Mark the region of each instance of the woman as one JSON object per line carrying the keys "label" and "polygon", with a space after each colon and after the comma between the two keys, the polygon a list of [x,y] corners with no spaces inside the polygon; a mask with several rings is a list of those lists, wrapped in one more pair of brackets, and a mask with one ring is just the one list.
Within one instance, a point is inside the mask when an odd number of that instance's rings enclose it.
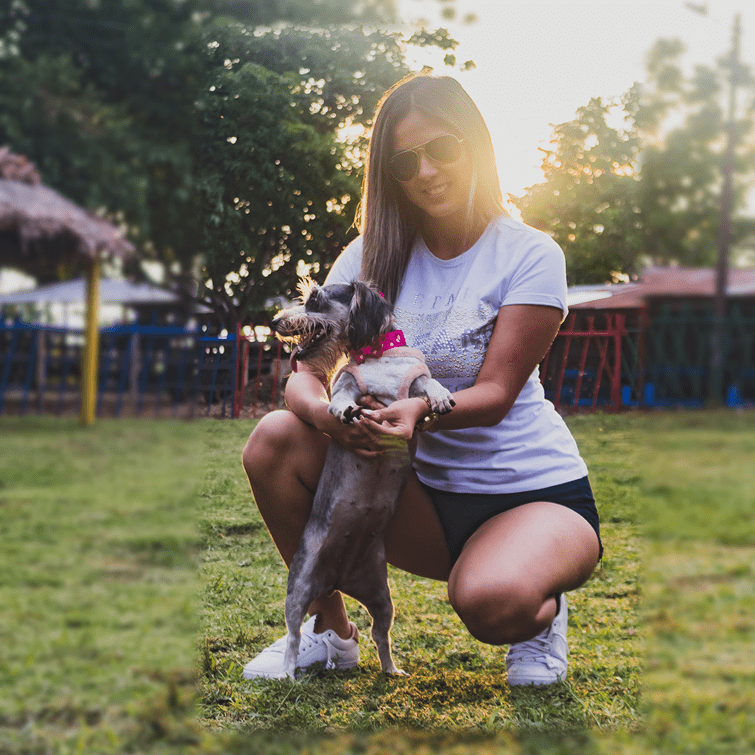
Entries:
{"label": "woman", "polygon": [[[594,571],[602,552],[597,514],[584,463],[567,428],[544,395],[536,371],[567,313],[564,254],[548,236],[511,219],[504,210],[489,131],[473,102],[455,79],[420,75],[401,81],[382,98],[375,118],[363,188],[359,237],[346,248],[329,273],[326,283],[369,279],[395,303],[395,315],[409,345],[423,350],[433,376],[454,393],[455,409],[426,428],[427,403],[417,397],[399,401],[355,425],[344,426],[327,412],[328,398],[321,376],[302,370],[291,376],[285,394],[290,412],[273,412],[262,419],[245,446],[243,461],[257,505],[285,562],[290,564],[307,519],[329,441],[339,443],[365,457],[377,454],[386,435],[418,440],[414,468],[386,534],[386,552],[390,564],[417,575],[447,581],[450,602],[471,634],[483,643],[512,645],[506,658],[509,684],[548,684],[564,678],[567,670],[566,603],[563,593],[581,586]],[[342,669],[358,663],[356,629],[348,620],[340,593],[317,599],[304,626],[299,666],[321,661]],[[274,676],[283,659],[281,639],[246,665],[244,677]]]}

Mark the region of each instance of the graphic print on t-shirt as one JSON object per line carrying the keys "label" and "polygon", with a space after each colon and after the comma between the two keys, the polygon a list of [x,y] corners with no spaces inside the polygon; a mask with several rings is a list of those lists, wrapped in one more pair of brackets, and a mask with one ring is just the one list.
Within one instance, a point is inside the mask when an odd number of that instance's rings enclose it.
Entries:
{"label": "graphic print on t-shirt", "polygon": [[482,365],[492,333],[497,312],[487,303],[473,300],[465,306],[464,297],[458,297],[451,307],[439,312],[412,312],[402,306],[395,309],[396,318],[409,343],[423,352],[432,375],[452,391],[473,385]]}

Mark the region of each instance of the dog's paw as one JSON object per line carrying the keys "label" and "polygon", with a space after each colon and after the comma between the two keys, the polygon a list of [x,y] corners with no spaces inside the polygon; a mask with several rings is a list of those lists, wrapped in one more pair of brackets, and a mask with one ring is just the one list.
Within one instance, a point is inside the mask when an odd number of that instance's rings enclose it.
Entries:
{"label": "dog's paw", "polygon": [[440,415],[449,413],[455,405],[452,395],[446,388],[436,381],[431,379],[425,386],[425,394],[430,401],[433,411]]}
{"label": "dog's paw", "polygon": [[329,408],[330,413],[344,424],[352,424],[358,421],[366,413],[363,407],[357,406],[350,404],[340,407],[332,403]]}
{"label": "dog's paw", "polygon": [[364,411],[362,407],[353,405],[347,407],[343,413],[341,417],[341,421],[345,424],[351,424],[359,420],[360,417],[363,416]]}
{"label": "dog's paw", "polygon": [[337,419],[347,425],[355,419],[355,412],[358,408],[351,401],[342,399],[340,400],[333,400],[329,406],[329,412]]}
{"label": "dog's paw", "polygon": [[443,415],[449,413],[455,405],[455,401],[452,399],[450,393],[447,397],[437,403],[431,401],[433,404],[433,408],[438,414]]}

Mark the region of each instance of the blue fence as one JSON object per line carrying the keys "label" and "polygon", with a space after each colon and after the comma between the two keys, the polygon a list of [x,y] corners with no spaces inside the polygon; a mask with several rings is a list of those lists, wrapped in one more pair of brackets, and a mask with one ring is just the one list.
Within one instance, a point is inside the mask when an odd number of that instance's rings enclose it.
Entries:
{"label": "blue fence", "polygon": [[[255,416],[279,405],[282,372],[281,345],[278,341],[250,341],[235,334],[216,338],[198,330],[130,324],[101,329],[97,405],[97,416],[159,416],[182,417],[205,416]],[[628,407],[701,406],[707,401],[709,321],[690,316],[689,307],[679,306],[672,312],[662,309],[643,325],[628,328],[623,319],[594,321],[595,313],[576,323],[573,314],[564,326],[540,368],[547,397],[565,411],[596,410],[619,411]],[[84,344],[83,331],[0,319],[0,414],[78,414],[81,400],[81,357]],[[729,307],[723,401],[730,407],[755,407],[755,311],[739,302]]]}
{"label": "blue fence", "polygon": [[[239,346],[235,333],[225,337],[211,337],[200,331],[158,326],[123,325],[101,329],[97,408],[97,416],[236,416],[239,404],[233,395],[246,380],[237,380]],[[81,399],[80,390],[81,353],[84,345],[83,331],[31,324],[17,320],[11,323],[0,321],[0,414],[23,414],[27,413],[64,414],[78,411]]]}

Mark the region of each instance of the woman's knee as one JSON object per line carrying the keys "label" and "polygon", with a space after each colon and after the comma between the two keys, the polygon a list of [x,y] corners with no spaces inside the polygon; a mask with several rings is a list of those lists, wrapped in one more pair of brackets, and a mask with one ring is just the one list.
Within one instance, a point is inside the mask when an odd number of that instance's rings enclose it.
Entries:
{"label": "woman's knee", "polygon": [[274,411],[262,417],[248,439],[242,453],[242,462],[247,474],[254,473],[262,467],[272,463],[276,456],[280,456],[286,446],[286,427],[288,423],[286,415],[290,412],[280,411]]}
{"label": "woman's knee", "polygon": [[272,412],[261,418],[247,441],[242,453],[242,463],[250,482],[258,480],[263,482],[280,478],[289,472],[307,479],[308,484],[316,485],[327,447],[327,437],[317,432],[304,423],[290,411],[281,410]]}
{"label": "woman's knee", "polygon": [[499,578],[494,581],[487,581],[482,574],[449,580],[449,597],[452,606],[474,638],[487,644],[498,645],[508,644],[529,639],[540,631],[538,619],[542,612],[544,599],[533,590],[528,590],[523,582],[502,582]]}

